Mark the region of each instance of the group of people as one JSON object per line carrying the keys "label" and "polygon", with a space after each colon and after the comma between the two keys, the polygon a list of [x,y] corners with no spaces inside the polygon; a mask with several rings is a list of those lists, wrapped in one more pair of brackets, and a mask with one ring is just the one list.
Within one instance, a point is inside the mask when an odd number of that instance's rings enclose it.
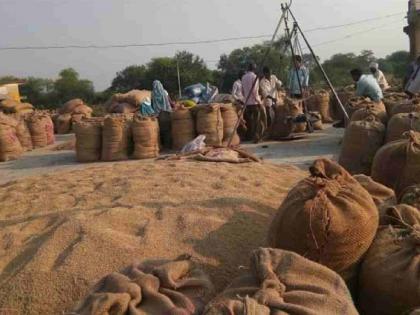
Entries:
{"label": "group of people", "polygon": [[[247,128],[245,135],[246,140],[252,140],[257,143],[264,139],[268,134],[275,120],[275,113],[274,108],[278,100],[279,93],[283,87],[283,83],[274,75],[268,67],[264,67],[261,77],[256,74],[257,68],[256,63],[250,63],[246,73],[240,73],[237,80],[233,84],[232,95],[236,102],[242,105],[246,106],[244,116]],[[304,97],[303,93],[308,90],[309,82],[309,72],[302,62],[301,56],[295,56],[295,66],[289,75],[289,81],[287,86],[287,90],[291,97],[298,98]]]}

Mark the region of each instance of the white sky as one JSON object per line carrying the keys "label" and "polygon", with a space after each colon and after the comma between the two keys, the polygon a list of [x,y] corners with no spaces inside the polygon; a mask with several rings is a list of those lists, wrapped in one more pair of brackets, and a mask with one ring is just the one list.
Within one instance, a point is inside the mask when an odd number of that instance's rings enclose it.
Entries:
{"label": "white sky", "polygon": [[[82,45],[95,44],[102,45],[115,44],[189,41],[272,34],[280,15],[280,0],[0,0],[0,28],[1,32],[0,47],[17,46]],[[408,37],[401,31],[405,25],[404,16],[408,7],[407,0],[294,0],[293,10],[303,29],[348,23],[398,13],[402,15],[345,28],[307,33],[309,40],[315,47],[316,52],[323,60],[338,52],[359,52],[363,49],[372,49],[378,57],[383,57],[395,50],[408,50]],[[77,50],[73,49],[30,51],[0,51],[0,75],[33,76],[54,78],[62,68],[73,67],[80,73],[81,77],[92,80],[99,91],[109,86],[116,73],[129,65],[147,63],[152,57],[173,56],[177,50],[187,50],[200,55],[213,68],[221,53],[228,53],[234,49],[260,42],[262,40],[242,40],[233,42],[187,46],[120,48],[103,50],[95,49]],[[344,37],[355,32],[359,35],[316,48],[316,44]]]}

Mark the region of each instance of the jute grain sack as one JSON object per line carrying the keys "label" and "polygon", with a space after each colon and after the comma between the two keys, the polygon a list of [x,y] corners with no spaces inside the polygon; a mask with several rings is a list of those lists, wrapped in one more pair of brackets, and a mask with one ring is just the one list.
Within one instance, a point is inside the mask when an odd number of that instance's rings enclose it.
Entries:
{"label": "jute grain sack", "polygon": [[394,191],[391,189],[379,183],[374,181],[370,176],[362,175],[355,175],[354,178],[361,184],[363,188],[368,191],[377,206],[378,207],[395,205],[397,203],[397,199]]}
{"label": "jute grain sack", "polygon": [[129,151],[131,138],[131,122],[127,120],[126,116],[107,116],[104,121],[103,130],[102,137],[103,135],[102,146],[102,157],[101,157],[103,161],[112,161],[127,160],[129,155]]}
{"label": "jute grain sack", "polygon": [[420,111],[420,101],[419,99],[416,99],[412,100],[406,100],[401,102],[393,107],[392,112],[392,116],[393,116],[400,113],[410,113],[414,112],[419,113]]}
{"label": "jute grain sack", "polygon": [[309,112],[309,114],[314,130],[322,130],[324,129],[322,119],[322,115],[318,112]]}
{"label": "jute grain sack", "polygon": [[49,138],[47,134],[47,129],[46,122],[45,118],[43,114],[35,114],[28,117],[27,121],[28,125],[31,135],[32,140],[33,148],[42,148],[48,145]]}
{"label": "jute grain sack", "polygon": [[380,149],[384,142],[386,130],[385,126],[381,123],[375,120],[374,116],[370,116],[362,121],[353,121],[346,129],[339,158],[339,164],[352,174],[361,174],[370,175],[373,161],[376,153]]}
{"label": "jute grain sack", "polygon": [[157,118],[151,117],[147,117],[135,116],[132,126],[133,139],[134,143],[134,148],[133,159],[148,159],[155,158],[159,156],[159,124]]}
{"label": "jute grain sack", "polygon": [[380,229],[375,239],[364,260],[359,277],[359,305],[362,313],[368,315],[374,315],[378,314],[385,315],[403,314],[407,313],[414,308],[420,306],[420,210],[407,206],[399,206],[388,209],[387,216],[391,225],[385,226]]}
{"label": "jute grain sack", "polygon": [[315,161],[310,170],[311,176],[300,182],[290,191],[273,220],[268,233],[268,242],[271,247],[293,251],[328,267],[342,275],[347,280],[351,280],[353,275],[348,272],[356,265],[372,243],[378,226],[378,213],[375,203],[370,195],[346,170],[330,160],[322,159]]}
{"label": "jute grain sack", "polygon": [[320,90],[317,95],[317,97],[319,104],[319,111],[322,117],[322,122],[325,123],[329,123],[333,122],[333,120],[331,116],[330,107],[330,95],[327,91],[323,90]]}
{"label": "jute grain sack", "polygon": [[47,144],[50,145],[55,144],[54,125],[50,115],[48,114],[47,114],[43,116],[43,118],[45,123],[45,127],[47,138]]}
{"label": "jute grain sack", "polygon": [[86,120],[74,124],[74,128],[76,139],[76,155],[78,162],[84,163],[95,162],[101,160],[102,140],[102,128],[103,122],[99,120]]}
{"label": "jute grain sack", "polygon": [[399,199],[400,203],[410,205],[418,209],[420,209],[420,185],[415,185],[408,187],[400,194],[400,198]]}
{"label": "jute grain sack", "polygon": [[404,93],[385,93],[383,101],[385,105],[387,112],[388,116],[391,117],[393,108],[394,107],[400,103],[405,100],[407,100],[407,95]]}
{"label": "jute grain sack", "polygon": [[388,124],[387,130],[386,143],[392,142],[393,141],[400,140],[404,138],[404,133],[411,130],[418,132],[420,132],[420,113],[401,113],[393,116],[390,120]]}
{"label": "jute grain sack", "polygon": [[151,99],[151,91],[145,90],[132,90],[124,94],[116,94],[112,97],[112,101],[118,103],[128,103],[135,107],[137,107],[147,98]]}
{"label": "jute grain sack", "polygon": [[297,315],[319,314],[328,315],[344,314],[349,315],[358,314],[344,281],[333,271],[321,265],[306,259],[293,252],[275,249],[266,249],[260,248],[252,253],[250,266],[245,275],[234,280],[228,288],[207,305],[204,315],[268,315],[272,314]]}
{"label": "jute grain sack", "polygon": [[70,114],[62,114],[57,117],[56,124],[56,129],[58,134],[68,134],[71,130],[72,119],[72,115]]}
{"label": "jute grain sack", "polygon": [[411,131],[405,134],[406,139],[392,142],[382,147],[376,154],[372,167],[372,179],[385,185],[393,189],[396,193],[398,197],[404,189],[413,185],[420,184],[420,134]]}
{"label": "jute grain sack", "polygon": [[[341,107],[336,99],[333,95],[330,99],[330,112],[333,119],[334,120],[340,120],[344,119],[344,114]],[[337,91],[337,94],[343,105],[344,107],[348,102],[353,96],[355,92],[350,91],[342,90],[341,91]]]}
{"label": "jute grain sack", "polygon": [[[288,116],[295,118],[303,114],[303,103],[301,100],[297,100],[288,98],[285,101],[285,105],[287,108],[288,112]],[[305,123],[295,123],[294,122],[293,127],[294,125],[293,132],[300,133],[305,132],[307,128],[307,124]]]}
{"label": "jute grain sack", "polygon": [[90,118],[93,111],[89,106],[83,104],[78,106],[73,110],[72,114],[81,114],[88,118]]}
{"label": "jute grain sack", "polygon": [[30,151],[33,149],[32,140],[31,136],[30,131],[26,122],[23,118],[22,118],[18,120],[18,123],[16,127],[16,136],[17,136],[22,147],[24,151]]}
{"label": "jute grain sack", "polygon": [[227,145],[231,137],[232,137],[232,141],[230,145],[237,146],[240,144],[240,139],[236,129],[235,131],[235,129],[236,125],[239,119],[238,114],[235,107],[231,104],[223,104],[221,107],[221,112],[223,123],[223,145]]}
{"label": "jute grain sack", "polygon": [[4,162],[6,161],[18,159],[22,154],[24,150],[23,149],[16,134],[16,127],[9,124],[4,124],[0,123],[0,162]]}
{"label": "jute grain sack", "polygon": [[17,118],[12,115],[7,115],[2,112],[0,112],[0,124],[1,124],[13,127],[15,128],[17,126],[18,122]]}
{"label": "jute grain sack", "polygon": [[79,106],[84,105],[84,104],[83,100],[79,99],[74,99],[67,102],[59,108],[58,113],[61,114],[70,114]]}
{"label": "jute grain sack", "polygon": [[288,137],[292,134],[294,130],[293,119],[289,114],[288,106],[284,105],[280,105],[282,106],[276,106],[275,111],[275,118],[271,131],[271,138],[274,140],[280,140]]}
{"label": "jute grain sack", "polygon": [[365,107],[357,110],[353,113],[351,117],[351,121],[360,121],[372,116],[374,117],[383,124],[386,125],[388,122],[388,117],[385,106],[382,102],[373,102]]}
{"label": "jute grain sack", "polygon": [[75,313],[81,315],[129,314],[160,315],[202,314],[205,305],[208,301],[212,290],[212,284],[204,272],[197,268],[187,256],[183,256],[174,261],[149,261],[133,265],[119,273],[112,273],[101,280],[94,288],[91,294],[76,308]]}
{"label": "jute grain sack", "polygon": [[179,109],[171,113],[172,143],[173,149],[177,150],[181,150],[184,146],[193,140],[196,136],[194,124],[194,120],[191,111],[188,109]]}
{"label": "jute grain sack", "polygon": [[219,104],[210,104],[196,107],[196,129],[198,134],[206,136],[205,144],[212,146],[213,145],[218,146],[222,145],[223,135],[223,121],[221,113]]}

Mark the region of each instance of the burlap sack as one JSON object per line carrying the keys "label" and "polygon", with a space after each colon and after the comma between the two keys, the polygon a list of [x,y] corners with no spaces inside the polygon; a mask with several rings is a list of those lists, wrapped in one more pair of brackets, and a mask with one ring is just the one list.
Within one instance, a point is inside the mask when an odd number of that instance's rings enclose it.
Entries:
{"label": "burlap sack", "polygon": [[420,185],[414,185],[409,187],[408,187],[400,194],[400,198],[399,199],[400,203],[409,205],[414,207],[418,209],[420,209]]}
{"label": "burlap sack", "polygon": [[185,145],[194,140],[196,136],[194,124],[194,120],[191,111],[188,109],[179,109],[171,113],[172,143],[173,149],[177,150],[181,150]]}
{"label": "burlap sack", "polygon": [[0,124],[1,124],[13,127],[15,128],[18,124],[18,120],[12,115],[7,115],[2,112],[0,112]]}
{"label": "burlap sack", "polygon": [[382,102],[373,102],[365,107],[357,110],[353,113],[351,117],[351,121],[360,121],[372,116],[374,117],[383,124],[386,125],[388,122],[388,117],[385,106]]}
{"label": "burlap sack", "polygon": [[317,97],[319,101],[319,111],[322,117],[322,122],[325,123],[329,123],[333,122],[333,120],[331,116],[330,107],[330,95],[327,91],[323,90],[320,90],[317,95]]}
{"label": "burlap sack", "polygon": [[393,141],[400,140],[404,138],[404,133],[411,130],[418,132],[420,132],[420,113],[401,113],[393,116],[388,123],[386,139],[386,144]]}
{"label": "burlap sack", "polygon": [[15,106],[14,111],[16,113],[24,113],[33,112],[34,108],[32,104],[28,103],[19,103]]}
{"label": "burlap sack", "polygon": [[359,306],[362,314],[371,315],[388,315],[403,314],[407,313],[420,305],[420,257],[419,253],[420,247],[420,210],[406,206],[398,206],[388,209],[387,216],[391,225],[385,226],[380,229],[362,264],[359,283]]}
{"label": "burlap sack", "polygon": [[413,100],[406,100],[401,102],[393,107],[392,112],[392,116],[402,113],[410,113],[414,112],[419,113],[420,111],[420,101],[419,99],[415,99]]}
{"label": "burlap sack", "polygon": [[72,115],[70,114],[63,114],[59,116],[58,115],[56,122],[56,126],[57,134],[67,134],[71,131],[72,119]]}
{"label": "burlap sack", "polygon": [[297,184],[289,193],[272,221],[268,235],[268,244],[272,247],[293,251],[328,267],[342,275],[346,280],[350,281],[354,275],[349,272],[360,260],[373,241],[378,225],[378,213],[375,203],[370,195],[346,170],[330,160],[323,159],[315,161],[310,170],[311,176]]}
{"label": "burlap sack", "polygon": [[350,118],[352,117],[353,113],[360,109],[362,109],[372,104],[373,103],[370,99],[363,97],[352,97],[348,102],[344,104],[347,112]]}
{"label": "burlap sack", "polygon": [[155,158],[159,156],[159,124],[157,118],[151,117],[147,117],[135,116],[132,126],[133,139],[134,143],[134,148],[133,159],[148,159]]}
{"label": "burlap sack", "polygon": [[311,111],[309,114],[314,130],[322,130],[324,129],[322,120],[322,116],[319,112],[315,112]]}
{"label": "burlap sack", "polygon": [[[336,98],[332,95],[330,99],[330,112],[333,119],[334,120],[343,120],[344,118],[344,114],[341,107],[338,102]],[[354,92],[352,91],[341,90],[340,92],[338,89],[337,94],[343,105],[344,106],[347,104],[350,99],[354,96]]]}
{"label": "burlap sack", "polygon": [[80,105],[75,108],[72,113],[74,115],[80,114],[86,116],[84,117],[90,118],[93,111],[89,106],[82,104],[84,105]]}
{"label": "burlap sack", "polygon": [[270,137],[274,140],[280,140],[289,137],[293,133],[294,129],[293,118],[289,115],[289,111],[287,105],[278,105],[275,109],[275,119],[271,131]]}
{"label": "burlap sack", "polygon": [[400,103],[405,100],[407,100],[407,95],[404,93],[385,93],[383,101],[385,105],[388,116],[391,117],[393,108]]}
{"label": "burlap sack", "polygon": [[146,98],[151,99],[151,91],[145,90],[132,90],[124,94],[116,94],[112,97],[112,101],[118,103],[127,103],[137,108]]}
{"label": "burlap sack", "polygon": [[131,104],[124,102],[126,103],[113,103],[113,104],[110,108],[109,112],[112,113],[116,113],[123,114],[136,113],[134,112],[138,111],[138,107],[135,106]]}
{"label": "burlap sack", "polygon": [[76,140],[76,155],[78,162],[84,163],[95,162],[101,160],[102,140],[102,129],[103,121],[99,120],[86,120],[74,124],[74,128]]}
{"label": "burlap sack", "polygon": [[38,148],[42,148],[48,145],[49,137],[47,133],[47,127],[46,120],[44,114],[35,114],[28,117],[27,122],[31,135],[33,147],[34,149]]}
{"label": "burlap sack", "polygon": [[103,135],[102,146],[102,153],[101,157],[103,161],[114,161],[127,160],[129,155],[130,145],[131,140],[132,142],[131,131],[131,121],[127,120],[126,116],[107,116],[104,121],[103,130],[102,137]]}
{"label": "burlap sack", "polygon": [[48,114],[47,114],[43,116],[47,138],[47,144],[50,145],[55,144],[54,125],[50,115]]}
{"label": "burlap sack", "polygon": [[31,136],[30,131],[26,122],[23,118],[22,118],[18,120],[18,123],[16,127],[16,135],[24,151],[30,151],[33,149],[32,140]]}
{"label": "burlap sack", "polygon": [[83,100],[79,99],[74,99],[67,102],[59,108],[58,113],[62,115],[63,114],[72,114],[77,107],[83,105],[85,105],[84,104]]}
{"label": "burlap sack", "polygon": [[235,279],[227,289],[207,305],[204,315],[269,315],[273,314],[284,315],[305,315],[312,314],[335,315],[339,314],[354,315],[358,314],[344,281],[333,271],[323,266],[306,259],[293,252],[275,249],[265,249],[261,248],[252,252],[250,267],[244,276]]}
{"label": "burlap sack", "polygon": [[197,106],[195,110],[196,110],[196,128],[198,135],[206,135],[205,143],[210,146],[221,146],[223,139],[223,121],[221,113],[219,104],[211,104],[209,105]]}
{"label": "burlap sack", "polygon": [[[304,113],[303,108],[303,104],[302,100],[298,100],[294,99],[286,98],[285,103],[288,112],[288,116],[295,118],[298,116],[302,115]],[[295,123],[294,122],[293,127],[294,125],[293,132],[300,133],[305,132],[307,128],[307,124],[305,123]]]}
{"label": "burlap sack", "polygon": [[383,206],[387,207],[397,204],[397,199],[395,193],[393,190],[379,183],[374,181],[370,176],[362,175],[355,175],[354,177],[362,186],[362,187],[368,191],[378,208]]}
{"label": "burlap sack", "polygon": [[93,288],[92,293],[75,309],[75,314],[82,315],[124,315],[141,315],[174,315],[201,314],[212,292],[212,285],[205,273],[196,267],[188,256],[183,256],[174,261],[147,261],[143,263],[135,264],[118,273],[113,273],[105,277]]}
{"label": "burlap sack", "polygon": [[370,175],[373,161],[378,150],[380,149],[384,142],[386,130],[385,126],[381,122],[376,121],[374,117],[370,116],[362,121],[353,121],[346,129],[339,157],[339,164],[352,174],[361,174]]}
{"label": "burlap sack", "polygon": [[223,104],[221,107],[221,112],[223,123],[223,145],[227,145],[233,133],[233,135],[231,145],[234,146],[239,146],[240,144],[240,138],[235,128],[239,119],[238,114],[235,107],[231,104]]}
{"label": "burlap sack", "polygon": [[372,167],[372,179],[385,185],[393,189],[398,196],[408,187],[413,185],[420,184],[420,134],[411,131],[405,134],[406,139],[392,142],[382,147],[376,154]]}
{"label": "burlap sack", "polygon": [[0,123],[0,162],[3,162],[18,159],[22,154],[24,150],[23,149],[16,134],[16,130],[14,126],[9,125]]}

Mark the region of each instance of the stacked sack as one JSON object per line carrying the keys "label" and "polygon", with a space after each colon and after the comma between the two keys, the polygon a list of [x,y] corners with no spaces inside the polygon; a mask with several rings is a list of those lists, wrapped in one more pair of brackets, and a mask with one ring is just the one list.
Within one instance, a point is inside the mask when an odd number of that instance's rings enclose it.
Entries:
{"label": "stacked sack", "polygon": [[74,128],[76,139],[76,155],[78,162],[85,163],[100,161],[101,157],[102,147],[102,140],[103,118],[90,118],[84,120],[80,122],[75,123]]}
{"label": "stacked sack", "polygon": [[294,123],[293,119],[300,115],[304,114],[303,108],[303,104],[302,100],[297,100],[289,98],[284,98],[284,105],[277,105],[275,109],[275,119],[272,126],[271,133],[270,137],[274,140],[280,140],[289,137],[292,133],[297,132],[297,133],[305,131],[307,127],[306,123]]}
{"label": "stacked sack", "polygon": [[196,138],[196,134],[194,120],[194,118],[191,110],[184,107],[180,107],[171,113],[171,122],[172,148],[175,150],[181,150],[184,146]]}
{"label": "stacked sack", "polygon": [[34,149],[41,148],[54,144],[55,140],[54,131],[54,126],[51,118],[48,112],[37,111],[32,114],[26,117],[25,118],[31,135],[32,143]]}
{"label": "stacked sack", "polygon": [[16,114],[23,115],[33,113],[34,109],[32,105],[28,103],[21,103],[14,100],[9,99],[5,99],[0,102],[0,111],[3,111],[4,113],[11,114]]}
{"label": "stacked sack", "polygon": [[[337,120],[340,121],[344,119],[344,114],[336,98],[331,96],[330,101],[330,113],[333,120]],[[338,96],[340,100],[344,106],[354,97],[355,93],[354,87],[353,86],[349,86],[341,89],[336,90]]]}
{"label": "stacked sack", "polygon": [[324,123],[329,123],[333,122],[330,111],[330,95],[327,91],[323,90],[321,90],[316,93],[315,94],[310,96],[306,101],[305,99],[306,105],[307,107],[310,112],[317,112],[321,114],[323,124]]}
{"label": "stacked sack", "polygon": [[80,121],[85,118],[90,118],[92,114],[92,109],[88,106],[80,99],[74,99],[69,101],[59,108],[58,114],[55,118],[55,128],[58,134],[66,134],[72,131],[72,125]]}
{"label": "stacked sack", "polygon": [[384,93],[384,97],[383,101],[385,105],[387,112],[389,116],[392,116],[392,112],[393,108],[401,102],[407,99],[407,95],[404,93]]}
{"label": "stacked sack", "polygon": [[132,90],[124,94],[117,94],[113,95],[106,105],[106,109],[108,113],[128,114],[137,112],[140,108],[140,105],[147,100],[151,101],[151,91],[145,90]]}
{"label": "stacked sack", "polygon": [[231,144],[232,146],[236,146],[240,145],[240,138],[235,128],[238,124],[239,117],[235,106],[231,104],[225,104],[221,105],[220,110],[221,108],[221,114],[223,122],[223,144],[224,146],[228,145],[230,140],[232,139]]}
{"label": "stacked sack", "polygon": [[0,162],[4,162],[6,161],[18,159],[22,154],[24,150],[21,145],[16,133],[16,128],[18,125],[18,121],[13,118],[6,115],[0,112]]}
{"label": "stacked sack", "polygon": [[221,114],[220,104],[209,104],[207,105],[201,105],[197,106],[192,110],[195,112],[196,120],[196,128],[197,134],[206,136],[205,143],[210,146],[221,146],[223,139],[223,132],[224,128],[223,123],[222,112]]}

